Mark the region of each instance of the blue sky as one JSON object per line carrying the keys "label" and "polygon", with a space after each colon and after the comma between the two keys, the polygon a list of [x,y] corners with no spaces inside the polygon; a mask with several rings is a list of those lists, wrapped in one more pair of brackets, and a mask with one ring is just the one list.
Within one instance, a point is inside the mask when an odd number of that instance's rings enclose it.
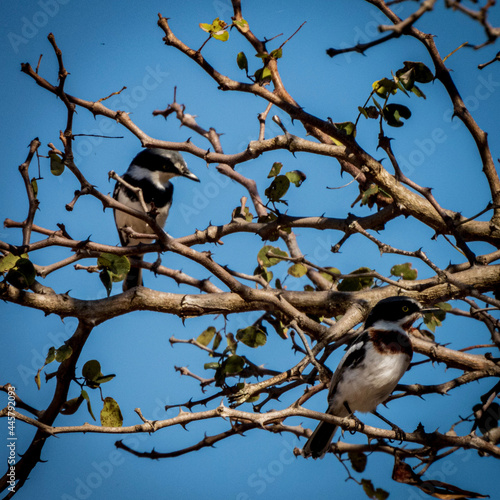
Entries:
{"label": "blue sky", "polygon": [[[162,43],[162,32],[156,25],[158,12],[168,18],[175,34],[193,48],[200,47],[206,37],[197,24],[219,17],[230,22],[230,1],[142,2],[47,0],[1,4],[0,9],[0,47],[2,55],[2,182],[0,186],[0,217],[21,221],[27,216],[27,200],[17,167],[24,161],[30,141],[39,136],[43,155],[50,141],[60,148],[59,130],[65,127],[65,106],[19,71],[22,61],[36,66],[41,53],[40,74],[55,84],[58,66],[46,35],[53,32],[69,72],[65,91],[87,100],[98,100],[126,86],[127,90],[107,101],[108,107],[129,111],[134,122],[152,137],[177,141],[191,139],[202,148],[209,145],[173,120],[151,116],[154,109],[164,109],[172,100],[175,85],[178,99],[203,127],[216,127],[226,152],[239,152],[258,135],[257,114],[266,108],[255,96],[222,93],[208,76],[184,56]],[[115,436],[62,436],[48,441],[41,458],[49,461],[36,467],[17,499],[134,498],[147,493],[148,498],[258,499],[263,498],[331,497],[333,488],[339,498],[366,498],[359,485],[347,479],[343,467],[332,455],[319,462],[292,458],[291,448],[303,444],[290,435],[275,436],[255,431],[175,460],[143,461],[114,449]],[[407,60],[431,63],[418,42],[403,39],[368,51],[366,55],[346,54],[330,60],[324,50],[376,39],[376,26],[385,20],[375,9],[361,1],[314,2],[254,0],[243,4],[244,15],[257,36],[271,38],[281,33],[277,46],[307,20],[299,33],[286,44],[279,68],[288,92],[309,112],[339,122],[355,119],[375,80],[388,76]],[[173,366],[186,366],[203,376],[207,357],[189,346],[169,346],[169,337],[194,338],[209,325],[223,327],[223,318],[180,319],[149,313],[136,313],[110,321],[95,329],[82,354],[80,368],[87,359],[99,358],[104,372],[118,375],[103,389],[120,403],[126,426],[139,422],[133,410],[138,406],[146,417],[158,419],[174,416],[174,409],[165,414],[164,405],[204,397],[195,381],[179,375]],[[451,119],[451,106],[440,84],[423,86],[427,99],[397,97],[412,110],[412,118],[400,129],[391,130],[394,148],[406,175],[422,185],[431,186],[440,204],[469,216],[481,210],[490,199],[477,152],[464,126]],[[3,346],[0,353],[1,383],[12,382],[23,399],[39,409],[46,406],[54,390],[51,381],[37,391],[33,379],[51,345],[58,346],[73,333],[76,322],[1,303]],[[238,167],[243,174],[256,179],[261,191],[268,185],[267,174],[274,161],[281,161],[287,170],[299,169],[307,173],[307,182],[287,194],[291,215],[345,217],[348,210],[362,216],[370,213],[367,207],[348,208],[359,192],[355,183],[341,190],[327,190],[347,183],[334,159],[275,151]],[[191,170],[202,179],[200,185],[178,178],[167,230],[172,236],[183,236],[212,224],[224,224],[245,193],[240,186],[221,177],[201,159],[185,156]],[[69,172],[54,178],[43,159],[36,224],[53,229],[62,221],[73,238],[116,245],[118,241],[111,212],[103,210],[95,199],[80,199],[72,213],[63,209],[79,186]],[[113,191],[106,175],[110,169],[122,174],[141,147],[137,139],[114,123],[79,109],[73,133],[124,136],[117,140],[81,136],[73,145],[78,165],[89,181],[105,193]],[[493,58],[499,47],[492,46],[480,51],[461,49],[447,61],[461,94],[479,125],[488,132],[494,158],[499,157],[498,114],[500,75],[495,63],[479,73],[476,65]],[[465,415],[490,385],[488,381],[461,389],[455,396],[397,400],[382,412],[408,430],[423,422],[427,430],[449,428],[458,414]],[[383,256],[360,237],[353,237],[339,255],[328,252],[342,235],[297,230],[302,251],[320,265],[336,267],[347,273],[365,264],[386,275],[399,258]],[[437,465],[428,476],[491,495],[493,461],[463,453]],[[443,57],[465,42],[482,43],[484,34],[471,21],[439,8],[416,26],[435,35]],[[431,231],[412,222],[391,224],[383,235],[392,245],[412,250],[421,246],[439,266],[461,261],[460,255],[432,237]],[[130,436],[124,440],[138,450],[170,451],[197,443],[205,432],[212,434],[227,428],[223,421],[188,425],[188,431],[170,428],[153,436]],[[248,274],[257,266],[256,253],[263,244],[256,236],[238,235],[211,249],[216,260]],[[235,63],[236,53],[245,50],[253,73],[260,62],[235,31],[227,43],[211,40],[202,51],[211,64],[235,79],[245,78]],[[49,276],[44,284],[82,299],[104,298],[105,292],[96,275],[68,268]],[[390,481],[391,458],[372,456],[365,476],[397,498],[421,499],[420,493]],[[271,335],[265,348],[247,353],[257,363],[284,370],[299,360],[288,343]],[[488,333],[476,325],[468,325],[449,318],[439,333],[439,340],[460,348],[472,343],[488,343]],[[446,381],[456,373],[425,365],[406,374],[403,382]],[[376,158],[377,125],[361,121],[357,139]],[[206,278],[208,272],[170,253],[163,262],[199,278]],[[165,291],[195,293],[193,289],[146,275],[146,285]],[[36,264],[45,264],[69,256],[66,251],[53,249],[36,253]],[[32,429],[18,422],[18,450],[22,453],[31,439]],[[75,416],[58,418],[57,425],[78,425],[90,419],[82,407]],[[234,332],[258,318],[257,313],[229,319],[228,327]],[[0,228],[0,239],[21,244],[21,231]],[[304,136],[302,127],[278,111],[288,130]],[[309,407],[323,411],[325,393],[309,401]],[[267,137],[281,133],[275,124],[268,124]],[[274,268],[275,277],[287,275],[285,265]],[[472,250],[483,254],[490,248],[479,243]],[[96,414],[99,410],[98,394],[91,394]],[[300,289],[303,283],[287,280],[288,287]],[[421,264],[419,277],[431,276]],[[334,368],[341,352],[328,363]],[[7,424],[0,421],[1,437]],[[363,442],[362,435],[347,438]],[[284,398],[280,406],[294,399]],[[35,162],[30,173],[36,175]]]}

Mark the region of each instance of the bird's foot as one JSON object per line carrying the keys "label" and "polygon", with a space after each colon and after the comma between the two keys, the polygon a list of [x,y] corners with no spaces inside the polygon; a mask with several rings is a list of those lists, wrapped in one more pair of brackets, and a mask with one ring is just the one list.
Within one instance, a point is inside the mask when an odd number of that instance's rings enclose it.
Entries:
{"label": "bird's foot", "polygon": [[[350,433],[353,434],[364,429],[364,423],[359,420],[354,414],[344,418],[344,421],[347,426]],[[352,425],[354,420],[354,427],[352,430],[351,427]]]}
{"label": "bird's foot", "polygon": [[396,438],[395,440],[391,439],[389,439],[390,442],[397,441],[399,441],[401,445],[402,444],[406,437],[405,433],[401,428],[394,424],[391,424],[392,429],[395,433],[396,434]]}

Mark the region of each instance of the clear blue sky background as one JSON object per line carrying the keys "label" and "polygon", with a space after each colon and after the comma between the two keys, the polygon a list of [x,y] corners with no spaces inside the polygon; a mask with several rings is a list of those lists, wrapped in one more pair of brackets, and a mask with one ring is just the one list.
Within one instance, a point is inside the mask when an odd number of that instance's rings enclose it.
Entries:
{"label": "clear blue sky background", "polygon": [[[168,18],[175,33],[190,46],[197,49],[206,37],[197,24],[219,17],[230,22],[230,1],[146,2],[31,0],[22,2],[3,2],[0,7],[1,98],[2,104],[0,219],[25,220],[28,205],[17,166],[24,161],[30,141],[39,136],[44,154],[50,141],[59,147],[58,132],[65,127],[65,107],[19,71],[22,61],[35,67],[41,53],[40,74],[55,84],[58,66],[46,35],[54,33],[69,73],[65,91],[88,100],[98,100],[126,86],[127,90],[105,102],[112,108],[130,111],[133,121],[152,137],[183,141],[189,137],[203,148],[208,144],[173,120],[152,117],[152,109],[164,109],[172,100],[175,85],[178,98],[205,128],[216,127],[227,153],[240,151],[258,135],[257,114],[266,108],[255,96],[221,93],[211,79],[185,57],[162,43],[162,32],[156,25],[158,11]],[[365,498],[360,486],[347,479],[343,466],[331,455],[320,461],[294,459],[290,450],[304,443],[289,435],[276,436],[254,431],[246,437],[236,437],[208,449],[172,460],[146,461],[115,450],[113,436],[65,435],[49,440],[43,451],[44,464],[39,464],[17,499],[187,498],[226,499]],[[332,61],[324,50],[376,39],[376,26],[386,20],[363,1],[316,2],[255,0],[243,3],[244,15],[259,38],[285,34],[275,42],[277,46],[307,20],[301,31],[286,45],[279,68],[288,91],[309,112],[339,122],[354,119],[369,94],[372,82],[389,75],[407,60],[431,62],[416,41],[402,40],[359,54],[340,55]],[[118,375],[102,389],[119,402],[127,426],[139,422],[133,410],[138,406],[147,418],[160,419],[175,415],[174,409],[165,414],[164,405],[204,397],[195,381],[179,375],[173,366],[186,366],[203,377],[212,375],[202,369],[208,357],[188,346],[169,346],[169,337],[193,338],[209,325],[223,327],[223,318],[180,319],[151,313],[137,313],[110,321],[95,329],[83,352],[79,368],[88,359],[99,358],[104,372]],[[442,206],[473,216],[490,200],[477,152],[463,125],[451,121],[451,106],[439,83],[422,86],[428,99],[398,97],[397,101],[410,107],[414,115],[403,128],[390,130],[396,153],[407,175],[417,182],[431,187]],[[2,345],[0,352],[0,382],[14,384],[23,400],[43,409],[53,395],[53,380],[37,391],[33,378],[51,345],[59,346],[74,330],[76,322],[1,303]],[[355,183],[339,191],[325,189],[345,184],[335,160],[273,152],[237,168],[257,181],[262,190],[268,185],[267,174],[274,161],[282,161],[288,170],[300,169],[309,176],[300,190],[292,188],[287,196],[291,215],[322,215],[344,218],[350,210],[359,215],[370,213],[366,207],[348,208],[358,193]],[[199,185],[179,178],[167,229],[174,237],[190,234],[197,228],[228,222],[244,191],[197,158],[186,157],[190,168],[202,179]],[[111,211],[104,212],[95,199],[80,199],[71,214],[63,209],[79,186],[69,172],[54,178],[43,159],[36,224],[53,229],[62,221],[73,238],[118,244]],[[137,139],[114,123],[79,109],[73,133],[121,135],[122,139],[78,138],[74,145],[77,163],[88,179],[105,193],[113,189],[106,176],[111,168],[122,174],[141,146]],[[498,63],[479,73],[477,64],[493,58],[499,47],[489,47],[478,53],[464,48],[447,61],[466,104],[482,128],[488,130],[494,157],[499,157],[498,114],[500,79]],[[422,421],[427,430],[447,430],[459,415],[466,415],[491,384],[491,380],[458,390],[455,396],[395,401],[383,412],[408,431]],[[333,232],[317,233],[298,230],[300,248],[316,263],[349,272],[363,264],[386,274],[398,258],[380,255],[377,249],[354,237],[337,256],[328,251],[342,236]],[[484,493],[495,494],[497,463],[464,452],[438,464],[428,476]],[[443,13],[440,7],[416,26],[437,36],[438,48],[444,56],[465,42],[482,43],[483,32],[460,14]],[[167,429],[154,436],[131,436],[124,440],[137,450],[170,451],[195,444],[207,433],[212,434],[226,429],[226,422],[206,422],[183,429]],[[450,247],[431,240],[431,232],[410,221],[410,225],[390,224],[384,236],[392,245],[414,250],[421,246],[440,267],[462,259]],[[251,274],[261,242],[256,236],[238,235],[225,239],[225,246],[209,247],[218,262]],[[234,60],[238,52],[245,49],[253,73],[260,62],[235,31],[227,43],[212,40],[202,51],[210,62],[229,76],[244,79]],[[84,300],[106,296],[97,276],[70,268],[47,277],[45,284]],[[391,491],[391,498],[420,498],[423,494],[390,481],[391,459],[372,455],[366,473],[355,477],[371,477],[375,485]],[[282,370],[298,361],[287,343],[271,334],[266,348],[244,353],[258,363]],[[449,318],[437,338],[458,347],[490,340],[485,329]],[[427,364],[406,374],[404,382],[438,383],[458,375]],[[376,124],[362,121],[357,139],[376,158]],[[163,262],[199,278],[207,277],[206,271],[170,253]],[[195,293],[192,289],[146,275],[146,285],[165,291]],[[38,265],[68,257],[65,250],[48,250],[32,256]],[[18,421],[18,452],[22,453],[31,440],[33,430]],[[82,407],[75,416],[58,418],[57,425],[77,425],[91,419]],[[18,244],[22,241],[20,231],[0,228],[0,239]],[[258,315],[230,318],[229,331],[249,325]],[[302,135],[304,130],[277,111],[291,132]],[[324,393],[307,403],[310,408],[324,410]],[[98,393],[91,394],[95,414],[100,413]],[[304,283],[288,279],[287,286],[300,289]],[[281,131],[270,122],[267,137]],[[273,271],[285,277],[287,268],[282,264]],[[484,254],[490,248],[478,244],[473,250]],[[286,398],[270,406],[281,407],[293,400]],[[0,436],[5,436],[7,423],[0,420]],[[330,364],[333,369],[341,353],[335,353]],[[419,265],[420,278],[430,274]],[[346,437],[363,443],[363,436]],[[32,163],[31,176],[36,175],[36,162]]]}

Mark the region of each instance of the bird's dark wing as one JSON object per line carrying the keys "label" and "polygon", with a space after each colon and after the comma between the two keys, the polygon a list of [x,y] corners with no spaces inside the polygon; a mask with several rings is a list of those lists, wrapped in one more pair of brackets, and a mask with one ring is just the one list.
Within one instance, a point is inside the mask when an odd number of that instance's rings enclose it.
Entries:
{"label": "bird's dark wing", "polygon": [[[148,179],[134,179],[126,173],[123,177],[124,180],[134,186],[141,189],[144,200],[147,204],[154,203],[157,208],[162,208],[171,204],[174,190],[173,186],[170,182],[162,189],[160,189]],[[122,185],[119,187],[126,192],[132,201],[138,201],[138,199],[134,192],[130,191],[126,186]]]}
{"label": "bird's dark wing", "polygon": [[336,388],[343,375],[343,371],[348,367],[353,368],[360,364],[364,359],[366,352],[364,346],[369,337],[369,333],[365,330],[357,337],[353,341],[348,348],[346,353],[339,364],[331,380],[328,399],[330,399],[331,395],[335,393]]}

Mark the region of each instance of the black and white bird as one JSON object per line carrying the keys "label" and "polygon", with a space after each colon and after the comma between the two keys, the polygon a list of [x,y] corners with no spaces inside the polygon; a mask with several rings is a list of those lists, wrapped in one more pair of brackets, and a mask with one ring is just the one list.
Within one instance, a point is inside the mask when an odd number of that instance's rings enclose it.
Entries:
{"label": "black and white bird", "polygon": [[[156,209],[156,222],[163,227],[167,219],[172,200],[174,187],[170,181],[174,176],[180,176],[199,182],[199,178],[189,170],[180,152],[156,148],[142,150],[132,161],[128,169],[122,178],[127,183],[142,190],[142,194],[148,210]],[[122,229],[129,226],[134,232],[139,233],[153,234],[151,227],[144,221],[119,210],[114,209],[114,217],[122,246],[130,246],[142,243],[151,243],[152,239],[135,239],[127,235]],[[123,184],[117,181],[112,197],[130,208],[145,212],[136,194]],[[144,256],[138,255],[129,257],[132,266],[123,284],[123,290],[125,291],[136,286],[142,286],[142,271],[140,265]]]}
{"label": "black and white bird", "polygon": [[[388,398],[409,366],[413,352],[411,342],[408,333],[416,319],[430,309],[423,309],[417,301],[405,296],[398,296],[384,299],[378,302],[367,317],[362,331],[348,348],[332,377],[328,397],[328,407],[326,413],[340,417],[352,416],[355,411],[366,413],[371,412],[390,424],[391,423],[376,412],[376,408]],[[302,452],[303,456],[316,458],[324,456],[337,429],[337,425],[321,421],[306,443]]]}

